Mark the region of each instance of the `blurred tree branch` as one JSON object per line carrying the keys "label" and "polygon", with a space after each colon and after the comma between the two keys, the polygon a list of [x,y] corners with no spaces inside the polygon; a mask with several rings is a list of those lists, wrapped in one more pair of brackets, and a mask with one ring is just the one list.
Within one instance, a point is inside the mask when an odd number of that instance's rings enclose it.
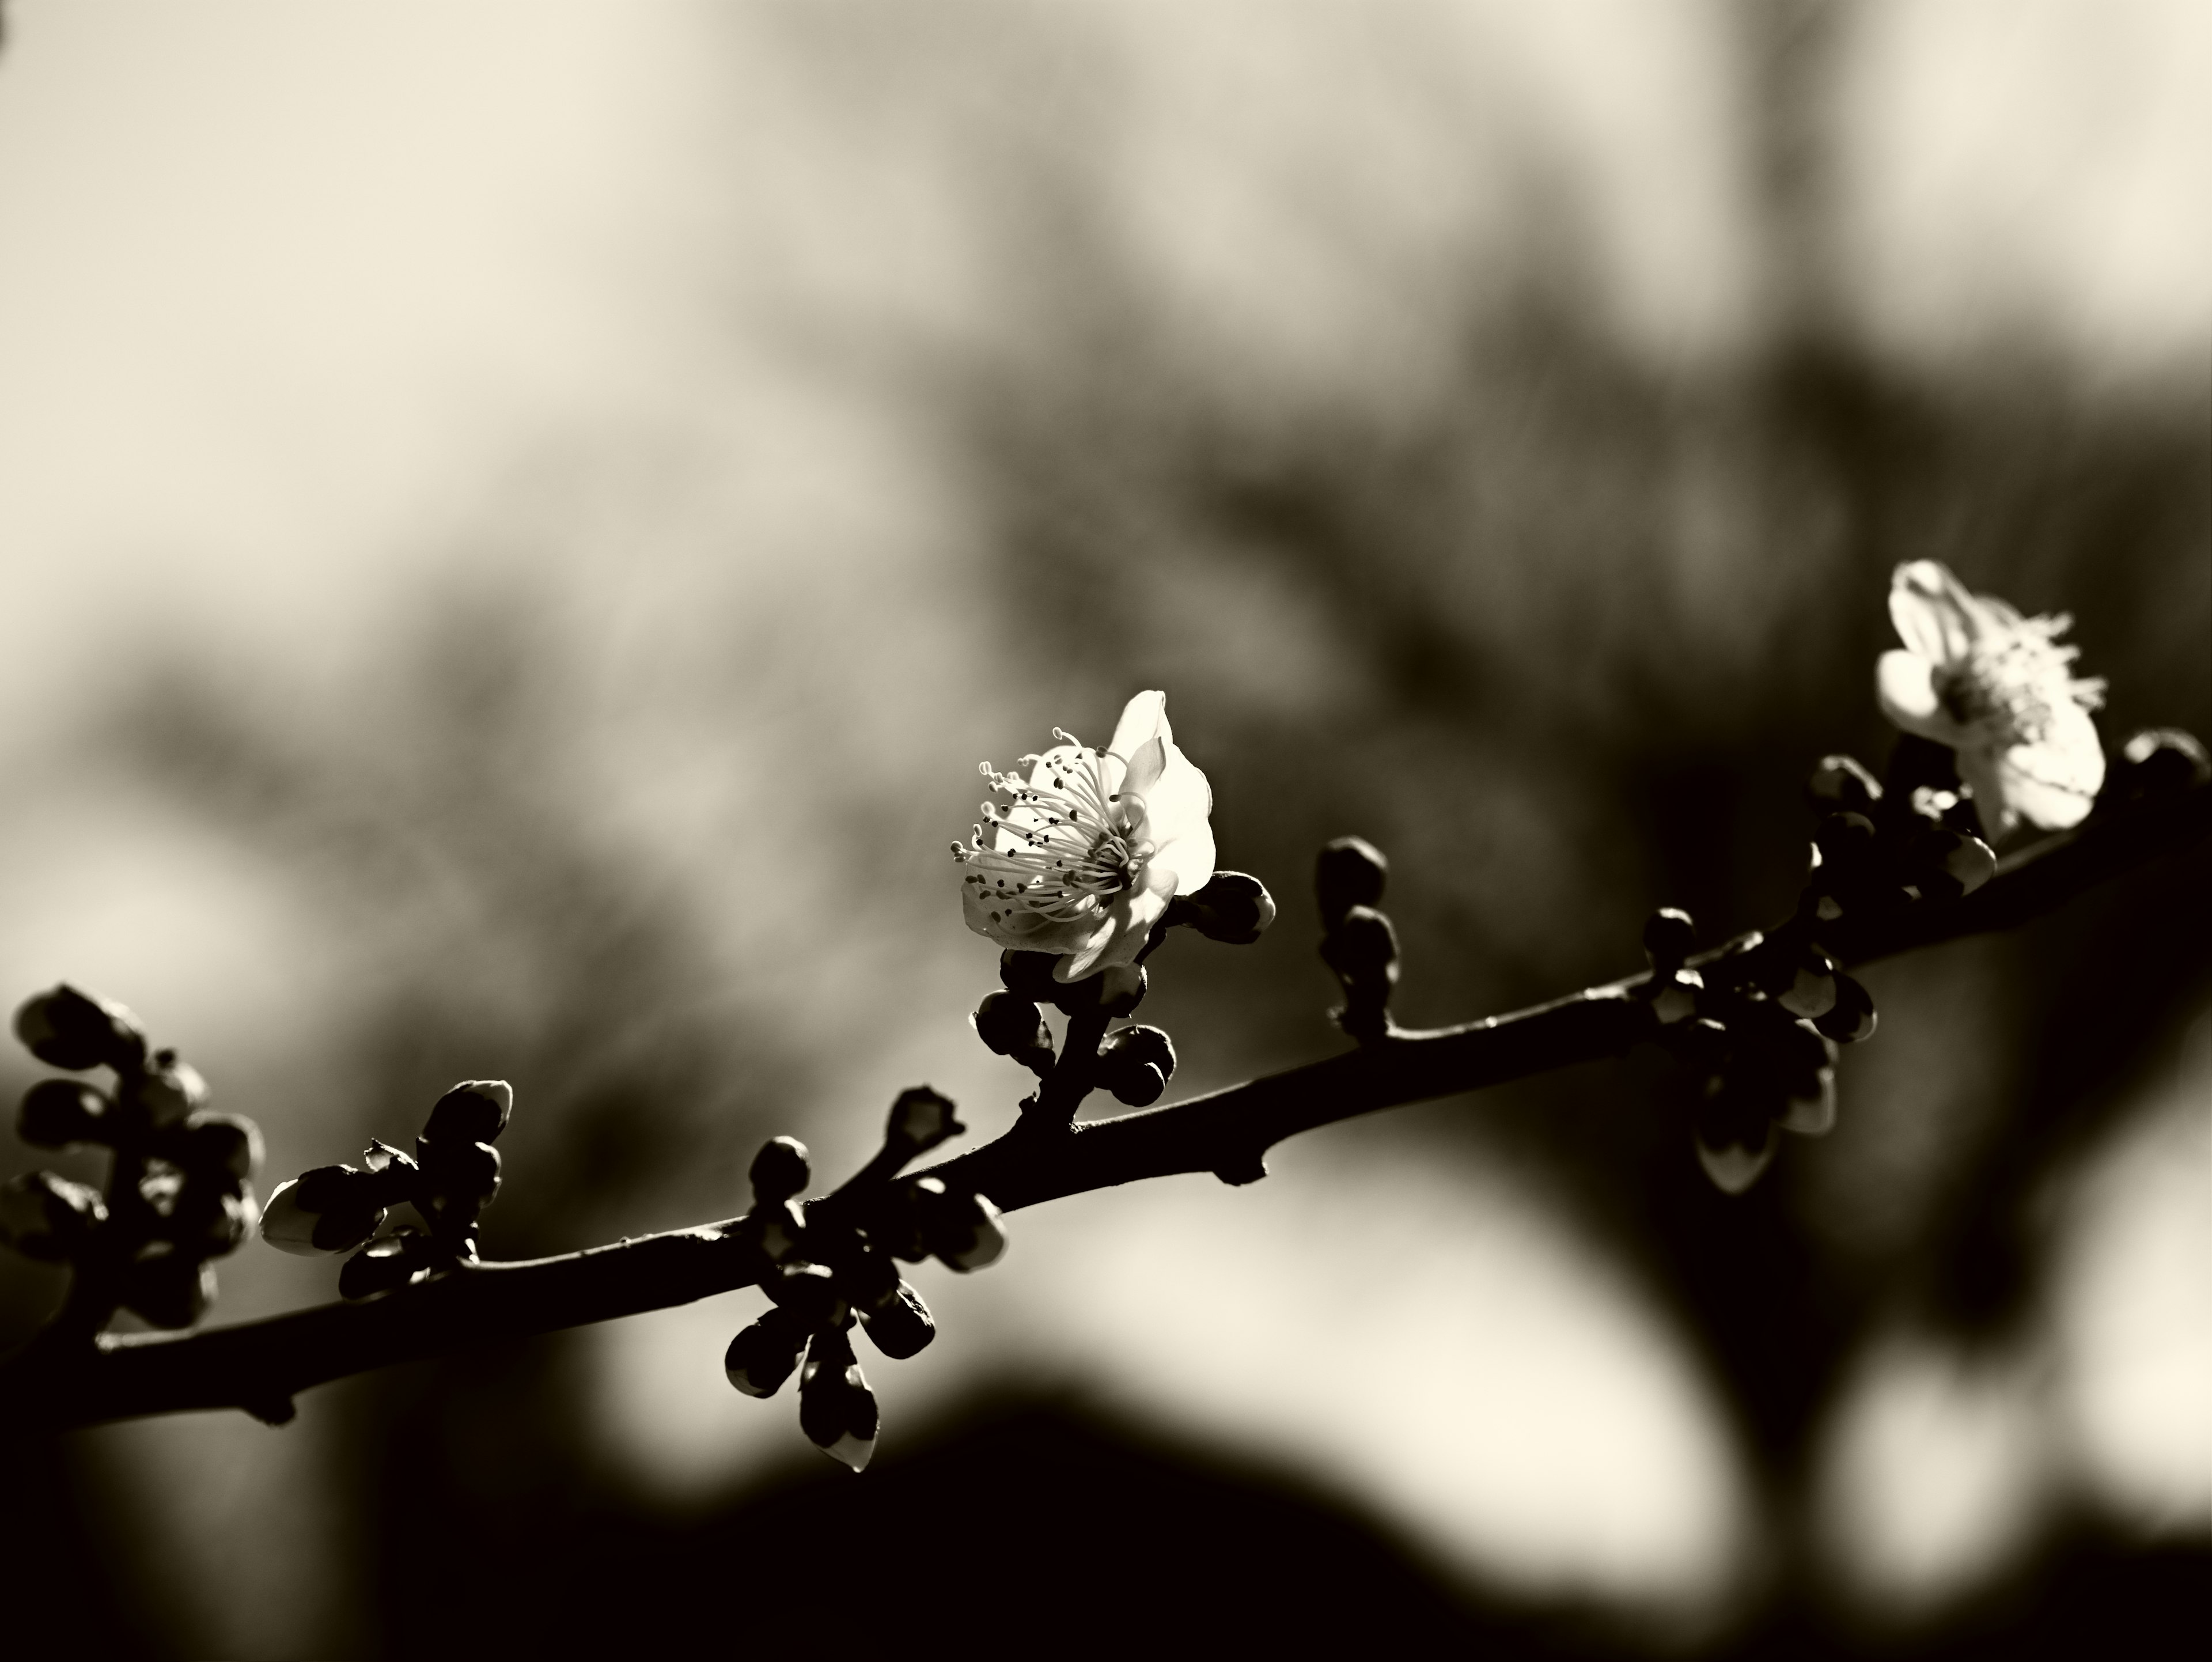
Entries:
{"label": "blurred tree branch", "polygon": [[[687,1303],[760,1282],[770,1268],[757,1241],[732,1220],[530,1262],[465,1263],[441,1277],[358,1302],[326,1305],[254,1323],[181,1334],[104,1335],[94,1342],[55,1328],[0,1362],[0,1428],[34,1433],[170,1412],[235,1407],[274,1423],[291,1417],[293,1394],[315,1385],[381,1367]],[[1147,1178],[1206,1171],[1237,1184],[1263,1177],[1266,1151],[1296,1133],[1377,1110],[1469,1091],[1625,1052],[1662,1030],[1644,973],[1595,987],[1522,1011],[1439,1031],[1382,1030],[1352,1051],[1165,1107],[1071,1125],[1034,1112],[993,1142],[927,1169],[1009,1209]],[[1974,934],[2012,928],[2054,910],[2085,890],[2202,843],[2212,831],[2212,784],[2198,783],[2172,795],[2099,816],[2006,857],[1987,885],[1957,902],[1838,922],[1823,934],[1841,964],[1859,964]],[[1740,941],[1690,959],[1692,968],[1726,956]]]}

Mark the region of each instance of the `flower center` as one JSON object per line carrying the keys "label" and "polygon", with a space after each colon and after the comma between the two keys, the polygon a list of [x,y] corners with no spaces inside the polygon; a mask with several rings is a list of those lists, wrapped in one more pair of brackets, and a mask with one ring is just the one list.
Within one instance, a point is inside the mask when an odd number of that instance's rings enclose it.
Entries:
{"label": "flower center", "polygon": [[1968,656],[1938,673],[1936,691],[1944,711],[1956,722],[1973,728],[1993,751],[2044,743],[2055,734],[2058,710],[2069,701],[2092,710],[2102,704],[2103,680],[2073,677],[2069,667],[2078,654],[2077,647],[2058,644],[2055,637],[2069,627],[2071,618],[2063,616],[2026,618],[1978,640]]}
{"label": "flower center", "polygon": [[1018,758],[1032,776],[995,772],[988,762],[980,770],[994,788],[1012,799],[1004,806],[987,801],[969,844],[951,844],[953,857],[969,869],[964,881],[998,923],[1007,913],[1032,913],[1051,922],[1066,922],[1099,910],[1108,897],[1134,886],[1153,845],[1133,836],[1143,807],[1139,798],[1104,791],[1103,754],[1054,729],[1066,751]]}

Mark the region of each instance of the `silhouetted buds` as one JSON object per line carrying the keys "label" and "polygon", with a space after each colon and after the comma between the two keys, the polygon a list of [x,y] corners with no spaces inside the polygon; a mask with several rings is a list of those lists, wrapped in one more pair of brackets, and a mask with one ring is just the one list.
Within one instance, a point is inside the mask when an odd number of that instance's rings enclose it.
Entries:
{"label": "silhouetted buds", "polygon": [[1255,878],[1242,873],[1218,871],[1205,886],[1175,904],[1180,918],[1207,937],[1228,944],[1243,945],[1255,942],[1274,920],[1278,908],[1265,886]]}
{"label": "silhouetted buds", "polygon": [[854,1306],[864,1330],[878,1349],[891,1360],[906,1360],[918,1354],[934,1338],[934,1324],[920,1294],[902,1279],[894,1280],[888,1292],[872,1302]]}
{"label": "silhouetted buds", "polygon": [[1145,997],[1149,983],[1148,973],[1142,965],[1122,965],[1111,966],[1075,983],[1053,983],[1053,990],[1045,996],[1064,1014],[1072,1015],[1085,1010],[1097,1010],[1110,1017],[1131,1014]]}
{"label": "silhouetted buds", "polygon": [[1388,861],[1379,849],[1359,837],[1349,836],[1334,839],[1324,846],[1317,857],[1316,879],[1320,912],[1325,929],[1356,907],[1374,907],[1381,899],[1387,879]]}
{"label": "silhouetted buds", "polygon": [[810,1330],[842,1323],[849,1318],[848,1305],[837,1286],[835,1274],[827,1265],[801,1262],[784,1263],[761,1283],[773,1301]]}
{"label": "silhouetted buds", "polygon": [[450,1215],[472,1218],[495,1200],[501,1183],[501,1158],[497,1148],[483,1142],[431,1141],[421,1141],[420,1179],[415,1198],[419,1209],[426,1209],[434,1226]]}
{"label": "silhouetted buds", "polygon": [[1995,874],[1996,860],[1992,849],[1977,837],[1938,824],[1917,833],[1907,845],[1905,855],[1906,874],[1928,899],[1954,900],[1978,888]]}
{"label": "silhouetted buds", "polygon": [[999,967],[1002,985],[1010,992],[1035,1002],[1054,1002],[1066,984],[1056,981],[1054,971],[1058,959],[1052,954],[1008,949],[1002,952]]}
{"label": "silhouetted buds", "polygon": [[1711,1180],[1725,1193],[1736,1196],[1749,1189],[1770,1163],[1779,1144],[1780,1130],[1765,1100],[1732,1081],[1720,1081],[1696,1119],[1694,1141],[1698,1160]]}
{"label": "silhouetted buds", "polygon": [[1152,1026],[1133,1026],[1108,1035],[1099,1050],[1098,1083],[1125,1105],[1146,1107],[1158,1099],[1175,1069],[1176,1057],[1171,1038],[1164,1031]]}
{"label": "silhouetted buds", "polygon": [[15,1014],[15,1032],[34,1056],[47,1064],[76,1071],[104,1065],[124,1070],[137,1068],[145,1055],[146,1037],[136,1017],[122,1005],[94,997],[64,983],[27,1001]]}
{"label": "silhouetted buds", "polygon": [[805,1191],[811,1175],[805,1145],[790,1136],[777,1136],[763,1145],[750,1166],[749,1179],[757,1205],[772,1205],[785,1202]]}
{"label": "silhouetted buds", "polygon": [[1850,812],[1829,814],[1820,823],[1814,834],[1816,885],[1821,893],[1841,894],[1871,877],[1875,865],[1879,831],[1873,821],[1860,813]]}
{"label": "silhouetted buds", "polygon": [[1836,1001],[1829,1011],[1814,1020],[1814,1026],[1823,1036],[1841,1043],[1855,1043],[1871,1038],[1876,1028],[1876,1013],[1870,995],[1858,981],[1839,972],[1835,976]]}
{"label": "silhouetted buds", "polygon": [[950,1192],[940,1178],[927,1176],[908,1179],[895,1190],[892,1213],[883,1221],[884,1250],[909,1262],[934,1255],[951,1268],[965,1272],[987,1266],[1003,1254],[1006,1242],[998,1209],[985,1196]]}
{"label": "silhouetted buds", "polygon": [[1835,1005],[1837,995],[1836,967],[1832,959],[1816,948],[1807,947],[1796,955],[1788,984],[1775,993],[1776,1001],[1795,1016],[1806,1019],[1823,1015]]}
{"label": "silhouetted buds", "polygon": [[160,1231],[161,1237],[197,1258],[227,1255],[241,1243],[257,1215],[250,1196],[215,1184],[205,1177],[186,1177]]}
{"label": "silhouetted buds", "polygon": [[131,1265],[124,1279],[122,1304],[157,1328],[180,1329],[197,1324],[214,1300],[216,1282],[213,1266],[179,1251],[141,1257]]}
{"label": "silhouetted buds", "polygon": [[763,1398],[772,1396],[797,1368],[811,1334],[804,1321],[779,1306],[773,1306],[732,1339],[725,1354],[726,1377],[734,1388],[749,1396]]}
{"label": "silhouetted buds", "polygon": [[513,1090],[506,1081],[470,1081],[454,1086],[432,1106],[421,1138],[433,1143],[489,1143],[495,1141],[510,1121],[513,1105]]}
{"label": "silhouetted buds", "polygon": [[1020,1060],[1040,1052],[1048,1060],[1053,1051],[1053,1038],[1036,1001],[1004,989],[988,995],[970,1018],[978,1035],[993,1053]]}
{"label": "silhouetted buds", "polygon": [[2129,740],[2106,783],[2103,799],[2130,803],[2166,798],[2212,782],[2212,762],[2203,745],[2186,731],[2172,728],[2154,728],[2140,732]]}
{"label": "silhouetted buds", "polygon": [[1695,925],[1689,913],[1676,908],[1661,908],[1649,917],[1643,933],[1643,944],[1654,972],[1663,973],[1680,969],[1695,947]]}
{"label": "silhouetted buds", "polygon": [[197,1172],[222,1173],[241,1185],[251,1181],[258,1170],[264,1155],[261,1137],[255,1123],[238,1116],[224,1114],[196,1114],[170,1145],[178,1163]]}
{"label": "silhouetted buds", "polygon": [[1816,812],[1826,813],[1840,811],[1867,815],[1881,799],[1883,789],[1872,773],[1855,758],[1847,755],[1825,756],[1807,782],[1806,797]]}
{"label": "silhouetted buds", "polygon": [[17,1133],[26,1143],[54,1149],[74,1144],[104,1141],[105,1121],[112,1105],[106,1095],[88,1085],[71,1080],[49,1079],[32,1087],[23,1097],[17,1119]]}
{"label": "silhouetted buds", "polygon": [[1388,1002],[1399,975],[1398,945],[1393,925],[1385,915],[1364,905],[1355,905],[1344,914],[1323,937],[1321,950],[1323,959],[1337,974],[1347,1000],[1338,1017],[1340,1026],[1356,1038],[1378,1037],[1388,1029]]}
{"label": "silhouetted buds", "polygon": [[157,1128],[179,1123],[207,1100],[207,1086],[194,1068],[177,1058],[174,1052],[166,1050],[157,1052],[139,1072],[125,1073],[119,1081],[117,1101],[125,1112],[134,1113],[142,1123]]}
{"label": "silhouetted buds", "polygon": [[317,1168],[278,1185],[270,1194],[259,1220],[262,1239],[280,1250],[301,1257],[349,1251],[373,1237],[386,1216],[380,1174],[340,1165]]}
{"label": "silhouetted buds", "polygon": [[915,1087],[902,1091],[894,1102],[889,1116],[885,1141],[886,1153],[896,1152],[908,1160],[960,1134],[966,1129],[955,1117],[955,1104],[927,1087]]}
{"label": "silhouetted buds", "polygon": [[816,1446],[857,1472],[864,1469],[872,1455],[879,1425],[878,1409],[843,1332],[817,1332],[810,1344],[800,1386],[800,1423],[803,1431]]}
{"label": "silhouetted buds", "polygon": [[0,1187],[0,1239],[34,1260],[64,1263],[77,1256],[90,1241],[94,1230],[106,1220],[106,1208],[97,1190],[44,1171],[21,1175]]}

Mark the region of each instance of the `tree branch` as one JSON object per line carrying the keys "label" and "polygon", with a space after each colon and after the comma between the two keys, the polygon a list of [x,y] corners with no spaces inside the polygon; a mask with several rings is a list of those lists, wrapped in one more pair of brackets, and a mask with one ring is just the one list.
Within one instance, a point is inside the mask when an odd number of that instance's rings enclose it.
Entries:
{"label": "tree branch", "polygon": [[[182,1334],[104,1336],[93,1344],[42,1336],[0,1365],[0,1428],[53,1430],[166,1412],[234,1407],[275,1422],[289,1417],[298,1390],[372,1368],[685,1303],[759,1282],[768,1268],[761,1252],[724,1223],[628,1240],[554,1258],[511,1263],[467,1263],[437,1279],[354,1303],[332,1304],[253,1323]],[[994,1141],[929,1169],[955,1186],[981,1191],[1006,1210],[1152,1177],[1208,1171],[1233,1184],[1258,1179],[1267,1148],[1298,1132],[1376,1110],[1454,1094],[1624,1052],[1661,1031],[1651,1004],[1633,995],[1640,974],[1502,1017],[1431,1032],[1391,1031],[1345,1054],[1158,1109],[1066,1126],[1032,1114]],[[2005,858],[1992,880],[1970,897],[1824,928],[1823,941],[1847,965],[2012,926],[2048,912],[2086,889],[2203,843],[2212,831],[2212,785],[2198,784],[2160,801],[2104,815]],[[1711,964],[1726,947],[1691,961]]]}

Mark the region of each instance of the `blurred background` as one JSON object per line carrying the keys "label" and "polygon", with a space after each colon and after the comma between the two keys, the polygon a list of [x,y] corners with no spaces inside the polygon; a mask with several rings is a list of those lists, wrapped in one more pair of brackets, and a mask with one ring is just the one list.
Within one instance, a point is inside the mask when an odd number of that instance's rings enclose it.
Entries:
{"label": "blurred background", "polygon": [[[967,1029],[995,954],[961,927],[946,844],[974,819],[979,778],[1064,728],[1101,743],[1128,694],[1157,685],[1215,793],[1223,862],[1268,881],[1283,915],[1254,949],[1180,941],[1156,959],[1146,1016],[1176,1036],[1179,1096],[1334,1050],[1306,874],[1322,839],[1358,831],[1389,851],[1409,1022],[1464,1020],[1631,971],[1648,909],[1686,905],[1711,941],[1788,910],[1810,831],[1798,784],[1824,752],[1887,754],[1871,686],[1892,564],[1928,556],[2031,611],[2072,611],[2111,746],[2144,724],[2212,725],[2212,12],[2187,0],[1258,0],[679,4],[16,0],[0,79],[0,992],[72,980],[126,1001],[268,1137],[269,1182],[411,1132],[453,1080],[503,1075],[518,1096],[487,1252],[526,1257],[734,1214],[758,1142],[798,1134],[831,1182],[872,1151],[890,1096],[927,1080],[994,1135],[1028,1083]],[[1731,1201],[1704,1180],[1666,1068],[1625,1062],[1334,1126],[1285,1146],[1254,1188],[1185,1177],[1016,1214],[1009,1257],[981,1277],[921,1273],[941,1336],[915,1361],[869,1366],[886,1418],[876,1466],[855,1481],[720,1373],[756,1293],[325,1386],[279,1431],[232,1414],[118,1424],[10,1454],[0,1580],[19,1653],[253,1659],[651,1652],[685,1638],[883,1654],[927,1643],[1069,1651],[1432,1642],[1495,1656],[2127,1655],[2203,1598],[2212,1527],[2212,874],[2200,857],[2120,882],[2028,928],[1877,966],[1880,1036],[1844,1059],[1840,1124]],[[335,1270],[253,1245],[222,1265],[221,1321],[331,1298]],[[58,1271],[0,1263],[0,1343],[27,1335],[62,1291]],[[0,1138],[0,1177],[52,1161]]]}

